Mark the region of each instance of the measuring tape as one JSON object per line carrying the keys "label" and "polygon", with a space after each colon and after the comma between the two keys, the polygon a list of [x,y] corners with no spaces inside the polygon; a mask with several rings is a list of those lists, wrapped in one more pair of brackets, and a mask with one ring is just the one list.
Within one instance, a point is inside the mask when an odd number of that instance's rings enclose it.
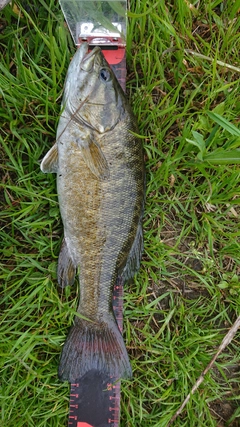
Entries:
{"label": "measuring tape", "polygon": [[[116,378],[110,377],[111,378],[96,370],[92,370],[87,372],[84,376],[71,385],[68,427],[119,427],[120,411],[120,382]],[[123,300],[123,284],[121,279],[118,279],[113,291],[113,309],[120,330],[122,331],[123,317],[122,318]]]}

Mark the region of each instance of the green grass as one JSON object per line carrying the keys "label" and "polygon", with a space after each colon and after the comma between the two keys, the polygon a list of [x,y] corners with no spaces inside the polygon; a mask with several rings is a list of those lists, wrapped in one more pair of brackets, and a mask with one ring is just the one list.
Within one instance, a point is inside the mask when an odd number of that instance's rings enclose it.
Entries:
{"label": "green grass", "polygon": [[[130,1],[127,54],[128,73],[127,92],[140,126],[140,133],[144,136],[147,179],[146,209],[144,218],[145,250],[140,271],[133,283],[126,288],[124,307],[124,334],[134,373],[133,381],[122,383],[121,427],[165,427],[213,356],[224,335],[240,311],[240,242],[239,220],[240,180],[239,153],[240,141],[239,2],[207,1],[189,3],[181,0],[169,1]],[[69,386],[57,379],[57,369],[61,348],[74,315],[77,299],[77,287],[59,294],[56,284],[56,267],[62,232],[54,176],[41,174],[39,166],[41,158],[54,143],[60,108],[63,84],[69,62],[75,50],[57,1],[32,0],[31,5],[26,2],[9,5],[0,13],[0,108],[1,130],[0,134],[1,186],[0,238],[2,243],[0,280],[1,292],[0,339],[1,427],[39,426],[67,426]],[[239,333],[220,357],[175,423],[176,427],[201,427],[221,425],[235,427],[240,423],[239,400]]]}

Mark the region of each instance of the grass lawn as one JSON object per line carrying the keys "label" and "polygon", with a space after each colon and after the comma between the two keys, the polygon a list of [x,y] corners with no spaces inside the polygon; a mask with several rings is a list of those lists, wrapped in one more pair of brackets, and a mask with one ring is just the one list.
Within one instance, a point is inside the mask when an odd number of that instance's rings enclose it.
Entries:
{"label": "grass lawn", "polygon": [[[240,313],[240,186],[240,66],[239,62],[240,40],[240,2],[215,0],[187,1],[131,0],[128,31],[127,58],[128,73],[127,92],[140,126],[140,132],[144,137],[147,178],[146,209],[144,219],[145,249],[140,271],[132,283],[126,287],[124,303],[124,336],[134,372],[133,380],[122,382],[121,427],[165,427],[217,350],[223,337]],[[1,427],[63,427],[67,425],[69,385],[58,380],[57,369],[61,348],[74,315],[77,301],[77,286],[59,293],[56,284],[56,268],[62,233],[54,175],[41,173],[39,165],[42,157],[54,143],[60,108],[63,84],[68,66],[75,48],[56,0],[35,0],[10,3],[0,14],[0,156],[1,162],[0,223],[1,257],[0,284],[0,365]],[[236,427],[240,425],[240,363],[239,332],[206,376],[204,381],[173,425],[177,427]]]}

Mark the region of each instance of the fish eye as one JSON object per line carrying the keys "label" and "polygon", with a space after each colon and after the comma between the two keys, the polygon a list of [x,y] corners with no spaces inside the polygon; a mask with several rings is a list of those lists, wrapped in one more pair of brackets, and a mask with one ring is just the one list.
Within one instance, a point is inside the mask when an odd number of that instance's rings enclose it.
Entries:
{"label": "fish eye", "polygon": [[110,70],[106,68],[102,68],[100,71],[99,76],[102,81],[106,82],[110,80],[111,79],[111,75]]}

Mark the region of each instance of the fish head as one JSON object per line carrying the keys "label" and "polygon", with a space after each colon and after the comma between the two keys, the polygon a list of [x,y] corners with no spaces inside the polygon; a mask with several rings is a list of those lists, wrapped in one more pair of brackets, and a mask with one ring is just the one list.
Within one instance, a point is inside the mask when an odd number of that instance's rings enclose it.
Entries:
{"label": "fish head", "polygon": [[99,133],[103,133],[113,129],[123,116],[127,105],[125,95],[118,81],[105,58],[100,47],[96,47],[88,53],[88,43],[83,43],[77,51],[73,58],[69,67],[66,79],[64,92],[63,105],[65,109],[70,115],[72,120],[81,125],[85,125]]}

